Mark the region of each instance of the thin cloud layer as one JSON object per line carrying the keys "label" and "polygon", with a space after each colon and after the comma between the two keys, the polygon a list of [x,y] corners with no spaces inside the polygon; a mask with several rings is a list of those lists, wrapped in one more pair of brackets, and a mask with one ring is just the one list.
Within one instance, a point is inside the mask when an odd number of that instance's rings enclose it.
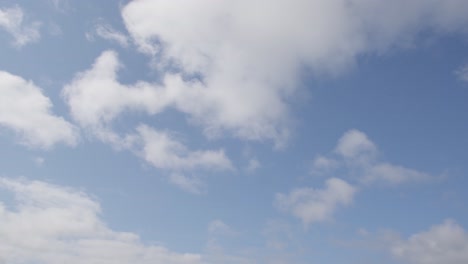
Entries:
{"label": "thin cloud layer", "polygon": [[19,6],[15,6],[10,8],[0,8],[0,27],[7,32],[12,36],[14,40],[13,44],[18,47],[21,47],[29,43],[35,42],[39,40],[41,35],[39,29],[41,24],[38,22],[33,22],[29,24],[25,25],[24,16],[24,12]]}
{"label": "thin cloud layer", "polygon": [[412,235],[406,240],[401,240],[394,241],[391,251],[395,257],[406,261],[413,264],[437,264],[441,263],[448,264],[461,264],[468,263],[468,235],[464,229],[458,224],[451,220],[445,220],[442,224],[436,225],[426,231]]}
{"label": "thin cloud layer", "polygon": [[76,128],[71,124],[62,118],[51,113],[52,104],[49,98],[43,95],[41,89],[35,85],[31,81],[27,81],[18,76],[0,70],[0,127],[4,127],[12,130],[17,134],[19,139],[22,144],[32,147],[47,149],[59,143],[63,143],[72,146],[76,144],[78,139],[78,133]]}
{"label": "thin cloud layer", "polygon": [[195,81],[201,88],[197,103],[182,106],[178,109],[189,114],[200,122],[208,135],[218,135],[225,131],[243,139],[254,140],[270,139],[283,146],[290,133],[288,124],[289,114],[288,100],[297,90],[300,85],[300,76],[305,67],[317,73],[337,73],[352,64],[360,54],[379,54],[393,48],[413,46],[417,33],[430,31],[440,34],[465,31],[468,24],[468,18],[463,10],[468,9],[468,2],[459,0],[436,1],[416,0],[379,1],[365,0],[321,0],[317,1],[299,0],[281,0],[267,3],[259,0],[219,1],[210,0],[190,1],[139,0],[129,2],[121,11],[127,29],[140,51],[154,57],[157,68],[164,71],[168,67],[178,69],[190,79],[185,86],[190,87]]}
{"label": "thin cloud layer", "polygon": [[337,178],[331,178],[326,181],[326,185],[323,189],[303,188],[299,188],[292,191],[288,194],[277,194],[275,203],[279,209],[290,213],[301,220],[305,226],[306,226],[312,223],[326,221],[331,219],[337,208],[351,204],[357,191],[357,189],[345,181]]}
{"label": "thin cloud layer", "polygon": [[351,179],[357,180],[360,184],[369,185],[378,183],[383,184],[396,185],[411,182],[419,182],[428,180],[434,178],[426,173],[386,162],[379,159],[379,151],[376,145],[368,138],[366,134],[358,130],[352,129],[347,132],[339,139],[334,151],[336,158],[332,155],[328,156],[319,156],[314,159],[312,170],[312,174],[319,175],[329,176],[333,177],[336,173],[344,174]]}
{"label": "thin cloud layer", "polygon": [[100,205],[86,194],[75,190],[38,181],[17,180],[0,178],[0,188],[13,194],[15,201],[13,207],[7,207],[1,202],[0,207],[0,262],[16,264],[36,263],[41,264],[85,263],[116,264],[146,263],[150,264],[202,264],[202,256],[197,254],[182,254],[171,251],[164,247],[144,244],[136,234],[111,230],[100,218]]}

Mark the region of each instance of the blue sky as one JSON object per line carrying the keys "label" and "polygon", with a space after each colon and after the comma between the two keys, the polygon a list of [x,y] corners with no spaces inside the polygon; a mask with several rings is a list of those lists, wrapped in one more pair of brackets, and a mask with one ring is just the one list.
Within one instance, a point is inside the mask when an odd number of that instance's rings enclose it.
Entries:
{"label": "blue sky", "polygon": [[0,0],[0,263],[25,264],[93,263],[98,264],[133,263],[196,264],[233,263],[359,263],[460,264],[468,262],[467,152],[468,46],[468,2],[461,0],[432,1],[418,0],[375,1],[363,0],[316,0],[234,1],[196,0],[73,1],[63,0],[16,1]]}

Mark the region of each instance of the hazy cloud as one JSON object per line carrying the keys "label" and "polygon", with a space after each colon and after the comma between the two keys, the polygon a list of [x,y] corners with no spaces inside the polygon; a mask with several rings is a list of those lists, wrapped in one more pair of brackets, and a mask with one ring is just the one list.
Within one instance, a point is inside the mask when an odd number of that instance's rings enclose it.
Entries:
{"label": "hazy cloud", "polygon": [[26,25],[24,18],[25,16],[23,10],[19,6],[15,6],[10,8],[0,8],[0,27],[11,35],[14,39],[14,46],[21,47],[29,43],[35,42],[40,39],[40,32],[39,30],[41,23],[37,22],[33,22]]}

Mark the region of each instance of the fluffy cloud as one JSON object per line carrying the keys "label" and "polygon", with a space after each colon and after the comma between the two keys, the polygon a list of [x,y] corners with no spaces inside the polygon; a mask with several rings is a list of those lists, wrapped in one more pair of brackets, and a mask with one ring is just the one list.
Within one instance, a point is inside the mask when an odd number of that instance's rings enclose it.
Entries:
{"label": "fluffy cloud", "polygon": [[413,181],[422,181],[430,179],[432,177],[425,173],[379,160],[378,155],[379,152],[377,146],[362,132],[354,129],[347,132],[339,139],[334,151],[334,154],[338,156],[338,159],[330,157],[318,156],[313,163],[312,173],[318,175],[332,175],[344,168],[346,172],[345,173],[351,177],[357,177],[359,182],[367,185],[377,183],[383,183],[395,185]]}
{"label": "fluffy cloud", "polygon": [[24,12],[19,6],[15,6],[15,7],[0,9],[0,28],[2,28],[10,34],[11,34],[14,39],[14,46],[20,47],[32,42],[39,40],[40,36],[39,28],[41,23],[37,22],[33,22],[28,25],[24,25]]}
{"label": "fluffy cloud", "polygon": [[[206,170],[229,170],[233,168],[231,162],[222,150],[190,150],[167,131],[159,131],[146,125],[140,125],[124,135],[115,131],[112,126],[113,121],[125,111],[142,112],[153,115],[163,112],[169,105],[188,104],[192,101],[181,92],[183,83],[179,76],[166,76],[165,81],[166,87],[151,83],[139,82],[133,85],[125,85],[118,82],[117,73],[121,66],[116,53],[112,51],[107,51],[97,58],[90,70],[77,74],[70,84],[64,87],[62,94],[69,106],[72,117],[80,126],[94,136],[118,149],[125,149],[130,150],[156,168],[173,172],[170,181],[184,189],[199,194],[203,185],[199,178],[184,176],[181,172],[201,169]],[[196,86],[192,91],[196,93]]]}
{"label": "fluffy cloud", "polygon": [[461,0],[433,1],[419,0],[376,1],[372,0],[280,0],[266,3],[258,0],[220,1],[213,0],[187,1],[139,0],[130,2],[121,10],[124,22],[139,50],[156,58],[159,69],[163,69],[167,66],[178,69],[188,77],[194,76],[185,86],[192,86],[194,82],[202,87],[196,103],[180,106],[179,110],[190,114],[202,124],[208,134],[228,131],[241,138],[252,140],[271,139],[281,145],[288,138],[288,99],[293,95],[300,83],[299,77],[304,67],[317,72],[338,72],[352,63],[360,55],[366,53],[381,53],[392,48],[409,46],[420,32],[450,33],[466,30],[468,18],[463,10],[468,9],[468,2]]}
{"label": "fluffy cloud", "polygon": [[136,234],[111,230],[100,218],[100,205],[85,193],[74,190],[37,181],[16,180],[0,178],[0,188],[5,189],[14,195],[15,202],[14,206],[7,206],[0,202],[0,262],[16,264],[36,263],[40,264],[85,263],[113,264],[148,263],[175,264],[202,263],[202,256],[197,254],[182,254],[171,251],[161,246],[149,245],[144,244]]}
{"label": "fluffy cloud", "polygon": [[8,128],[16,132],[19,136],[23,144],[33,147],[49,148],[58,143],[64,143],[70,145],[75,145],[78,138],[77,132],[74,126],[60,117],[56,116],[51,113],[52,104],[49,98],[43,95],[41,89],[33,84],[31,81],[27,81],[19,77],[6,72],[0,71],[0,126]]}
{"label": "fluffy cloud", "polygon": [[398,258],[414,264],[437,264],[441,263],[450,264],[461,264],[468,263],[468,235],[462,227],[453,221],[447,219],[444,223],[431,227],[429,230],[413,235],[406,240],[399,240],[395,242],[392,248],[392,254]]}
{"label": "fluffy cloud", "polygon": [[331,178],[326,181],[326,185],[324,189],[300,188],[294,190],[288,194],[276,194],[276,205],[283,211],[292,213],[295,217],[299,218],[306,225],[316,222],[326,221],[331,219],[336,209],[341,206],[347,206],[352,202],[357,189],[341,179],[335,178]]}
{"label": "fluffy cloud", "polygon": [[188,151],[184,145],[174,140],[166,133],[159,132],[148,127],[148,126],[143,125],[136,128],[142,140],[142,155],[144,159],[156,167],[166,169],[176,169],[180,170],[189,169],[193,169],[198,167],[202,167],[210,169],[232,169],[231,161],[227,158],[222,150],[216,151]]}

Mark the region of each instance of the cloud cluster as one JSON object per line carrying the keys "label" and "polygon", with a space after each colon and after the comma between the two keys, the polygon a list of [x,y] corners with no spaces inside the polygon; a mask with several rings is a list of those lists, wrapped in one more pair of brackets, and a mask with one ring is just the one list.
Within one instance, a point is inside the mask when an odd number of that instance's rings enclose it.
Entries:
{"label": "cloud cluster", "polygon": [[10,8],[0,8],[0,28],[2,28],[11,35],[14,39],[14,46],[21,47],[32,42],[38,41],[40,37],[40,31],[39,33],[40,23],[38,22],[33,22],[25,26],[24,17],[24,12],[19,6],[15,6]]}
{"label": "cloud cluster", "polygon": [[446,220],[441,224],[431,227],[429,230],[413,235],[406,240],[401,239],[394,241],[391,251],[395,257],[406,261],[413,264],[436,264],[440,263],[451,264],[463,264],[468,262],[468,235],[462,227],[452,220]]}
{"label": "cloud cluster", "polygon": [[29,263],[48,264],[79,263],[120,264],[140,263],[155,264],[198,264],[203,263],[201,254],[184,254],[173,252],[162,246],[144,244],[136,234],[111,230],[100,218],[100,205],[83,192],[38,181],[18,180],[0,178],[0,188],[6,190],[14,195],[14,206],[6,206],[0,202],[0,263],[24,264]]}
{"label": "cloud cluster", "polygon": [[[363,132],[353,129],[343,134],[333,152],[338,158],[334,158],[323,156],[318,156],[313,163],[312,174],[319,175],[328,177],[325,188],[321,189],[305,188],[298,188],[293,190],[288,194],[276,194],[275,203],[280,210],[291,213],[292,215],[301,220],[305,226],[317,222],[321,222],[330,220],[337,209],[351,204],[356,193],[363,187],[368,187],[372,184],[381,183],[395,185],[413,181],[422,181],[432,178],[428,174],[407,168],[380,161],[377,156],[379,152],[377,146]],[[351,184],[343,180],[335,177],[338,174],[348,178],[356,183]]]}
{"label": "cloud cluster", "polygon": [[25,80],[20,77],[4,71],[0,71],[0,126],[8,128],[17,133],[22,143],[28,146],[48,149],[58,143],[64,143],[72,146],[76,144],[78,139],[78,133],[75,127],[61,117],[56,116],[51,113],[52,104],[49,98],[43,95],[41,89],[35,85],[30,81]]}
{"label": "cloud cluster", "polygon": [[183,93],[181,89],[182,80],[177,76],[167,76],[165,80],[166,88],[154,83],[141,82],[131,85],[121,84],[117,79],[117,74],[121,65],[115,52],[111,51],[104,51],[96,60],[91,69],[77,74],[75,78],[63,88],[62,94],[70,109],[71,116],[85,131],[118,149],[125,149],[130,150],[156,168],[163,169],[173,173],[169,180],[182,188],[195,193],[200,192],[201,187],[199,178],[190,178],[180,173],[199,169],[210,170],[231,170],[233,166],[223,150],[190,150],[167,131],[160,131],[142,124],[127,132],[118,132],[112,127],[113,122],[118,116],[127,111],[132,112],[142,112],[152,116],[163,111],[170,105],[189,104],[194,101],[191,94]]}
{"label": "cloud cluster", "polygon": [[316,157],[313,163],[312,173],[316,175],[334,175],[344,169],[345,173],[348,177],[357,180],[361,184],[367,185],[379,183],[383,184],[396,185],[408,182],[415,182],[429,180],[431,176],[423,172],[382,161],[378,157],[379,152],[377,147],[363,132],[353,129],[346,132],[339,140],[333,152],[334,157],[320,156]]}
{"label": "cloud cluster", "polygon": [[325,189],[301,188],[296,189],[287,194],[276,194],[276,204],[278,208],[286,212],[290,212],[294,216],[302,220],[303,224],[306,226],[312,223],[330,220],[337,208],[349,205],[353,200],[356,192],[356,188],[341,179],[335,178],[331,178],[326,181]]}
{"label": "cloud cluster", "polygon": [[267,3],[258,0],[220,1],[211,0],[191,1],[138,0],[129,2],[122,10],[122,15],[128,31],[140,51],[154,57],[159,69],[177,69],[190,80],[180,83],[184,93],[192,93],[194,82],[201,88],[196,94],[197,102],[181,106],[179,110],[189,114],[201,123],[208,134],[227,131],[240,138],[252,140],[272,139],[279,145],[284,144],[289,134],[288,121],[289,116],[288,101],[300,85],[300,75],[304,68],[311,69],[316,73],[336,73],[354,63],[357,57],[363,54],[379,54],[391,49],[411,46],[420,32],[431,32],[438,34],[466,31],[468,18],[463,10],[468,9],[468,2],[460,0],[432,1],[420,0],[375,1],[371,0],[279,0]]}

